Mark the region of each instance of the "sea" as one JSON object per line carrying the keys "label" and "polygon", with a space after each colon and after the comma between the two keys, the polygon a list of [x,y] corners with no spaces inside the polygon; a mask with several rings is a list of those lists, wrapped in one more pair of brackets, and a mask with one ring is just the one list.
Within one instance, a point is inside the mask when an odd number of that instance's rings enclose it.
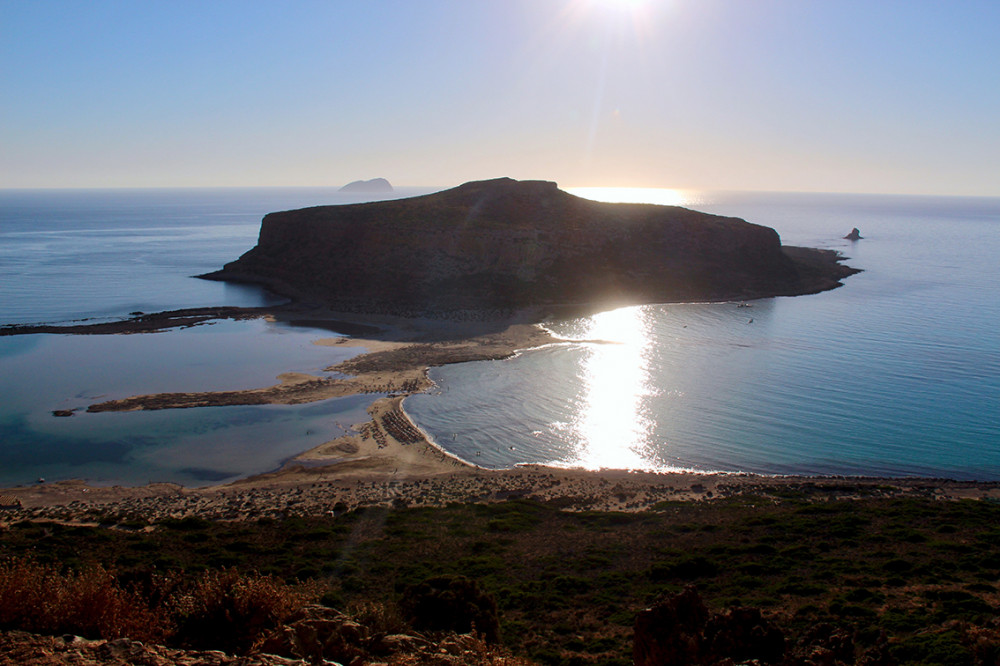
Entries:
{"label": "sea", "polygon": [[[501,469],[527,463],[580,468],[1000,480],[1000,198],[587,188],[570,191],[594,199],[657,202],[738,217],[777,229],[784,244],[834,249],[862,272],[846,279],[840,288],[820,294],[736,302],[621,306],[587,317],[544,322],[558,342],[502,360],[458,364],[430,370],[435,388],[405,400],[405,411],[440,447],[478,466]],[[0,487],[78,478],[98,485],[172,482],[194,487],[221,483],[275,469],[295,455],[348,432],[378,395],[355,396],[296,406],[251,406],[88,414],[85,406],[102,400],[152,392],[221,390],[267,386],[288,370],[317,374],[360,350],[312,344],[337,332],[257,321],[228,321],[152,334],[82,336],[47,334],[0,337]],[[255,245],[261,217],[269,211],[379,199],[323,187],[123,190],[0,190],[0,324],[94,322],[121,319],[130,313],[213,305],[268,305],[281,299],[253,287],[205,281],[192,277],[219,268]],[[428,193],[438,188],[397,188],[392,198]],[[842,238],[856,226],[864,238],[854,242]],[[55,417],[55,410],[77,410],[72,417]]]}

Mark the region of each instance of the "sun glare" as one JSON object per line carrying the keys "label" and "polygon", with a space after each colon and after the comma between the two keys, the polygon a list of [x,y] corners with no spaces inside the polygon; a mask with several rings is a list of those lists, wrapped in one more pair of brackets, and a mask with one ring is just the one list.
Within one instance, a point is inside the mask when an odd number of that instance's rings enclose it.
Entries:
{"label": "sun glare", "polygon": [[608,468],[627,469],[647,468],[650,464],[646,455],[652,425],[644,406],[645,398],[649,394],[647,362],[645,358],[650,341],[649,323],[641,306],[633,306],[593,315],[588,333],[592,341],[588,356],[582,368],[582,379],[584,383],[584,402],[572,425],[578,437],[577,464],[590,469]]}
{"label": "sun glare", "polygon": [[688,204],[689,197],[681,190],[662,188],[608,187],[576,187],[566,189],[570,194],[595,201],[614,203],[643,203],[679,206]]}
{"label": "sun glare", "polygon": [[646,5],[649,0],[591,0],[596,4],[617,9],[628,10],[634,10]]}

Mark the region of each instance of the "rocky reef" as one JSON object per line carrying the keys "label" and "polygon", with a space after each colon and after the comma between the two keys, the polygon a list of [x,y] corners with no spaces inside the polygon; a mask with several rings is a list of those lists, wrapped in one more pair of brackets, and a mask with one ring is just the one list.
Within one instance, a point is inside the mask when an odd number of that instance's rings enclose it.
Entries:
{"label": "rocky reef", "polygon": [[374,203],[316,207],[270,214],[264,217],[257,246],[220,270],[201,278],[256,283],[297,300],[327,304],[343,310],[407,315],[464,311],[505,311],[563,306],[602,306],[637,303],[740,299],[809,293],[837,287],[840,279],[857,271],[840,265],[835,252],[782,247],[778,234],[770,228],[673,206],[600,203],[573,196],[544,181],[518,181],[505,178],[471,183],[425,196]]}

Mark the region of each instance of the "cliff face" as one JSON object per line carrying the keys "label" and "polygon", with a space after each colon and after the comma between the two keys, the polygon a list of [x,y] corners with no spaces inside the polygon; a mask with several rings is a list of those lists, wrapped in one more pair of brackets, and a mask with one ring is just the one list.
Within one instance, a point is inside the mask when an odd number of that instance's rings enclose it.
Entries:
{"label": "cliff face", "polygon": [[410,314],[425,311],[512,309],[538,305],[658,302],[752,297],[801,293],[836,286],[836,282],[822,287],[799,269],[800,262],[784,254],[776,231],[734,218],[719,217],[676,207],[591,202],[565,193],[549,182],[500,179],[468,183],[453,189],[421,197],[365,204],[317,207],[271,214],[264,217],[257,246],[208,278],[259,283],[291,297],[321,301],[346,309]]}

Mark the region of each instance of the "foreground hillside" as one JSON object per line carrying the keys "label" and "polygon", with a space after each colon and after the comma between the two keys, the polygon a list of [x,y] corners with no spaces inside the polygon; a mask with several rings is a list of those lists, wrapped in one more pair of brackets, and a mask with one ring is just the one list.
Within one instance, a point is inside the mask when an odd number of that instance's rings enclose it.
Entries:
{"label": "foreground hillside", "polygon": [[[1000,657],[1000,628],[996,624],[1000,570],[1000,507],[988,501],[879,498],[825,501],[790,490],[782,496],[741,496],[716,501],[666,502],[636,513],[565,511],[556,505],[519,500],[488,504],[457,504],[436,508],[360,508],[335,516],[213,522],[194,517],[147,523],[138,515],[103,514],[98,525],[21,522],[0,530],[0,628],[110,639],[141,630],[139,638],[187,649],[269,652],[302,659],[302,644],[276,639],[309,628],[357,626],[354,648],[334,647],[325,657],[349,663],[444,663],[449,649],[470,663],[631,664],[634,639],[643,646],[635,654],[693,649],[684,663],[723,663],[723,657],[773,664],[994,664]],[[132,611],[108,616],[134,619],[98,626],[96,609],[86,614],[86,623],[36,600],[80,598],[55,593],[82,580],[104,580],[101,590],[120,589]],[[48,588],[33,598],[21,588],[33,575]],[[635,635],[639,611],[667,598],[656,613],[643,615]],[[480,634],[481,642],[454,634],[471,629],[470,617]],[[7,645],[36,639],[8,633]]]}
{"label": "foreground hillside", "polygon": [[838,264],[834,252],[782,247],[777,232],[767,227],[672,206],[600,203],[569,195],[550,182],[501,179],[471,183],[422,197],[353,205],[323,206],[270,214],[263,219],[257,247],[205,278],[259,283],[298,300],[322,302],[344,310],[401,314],[446,313],[466,310],[509,311],[533,307],[579,306],[678,301],[737,299],[809,293],[832,288],[853,271]]}

